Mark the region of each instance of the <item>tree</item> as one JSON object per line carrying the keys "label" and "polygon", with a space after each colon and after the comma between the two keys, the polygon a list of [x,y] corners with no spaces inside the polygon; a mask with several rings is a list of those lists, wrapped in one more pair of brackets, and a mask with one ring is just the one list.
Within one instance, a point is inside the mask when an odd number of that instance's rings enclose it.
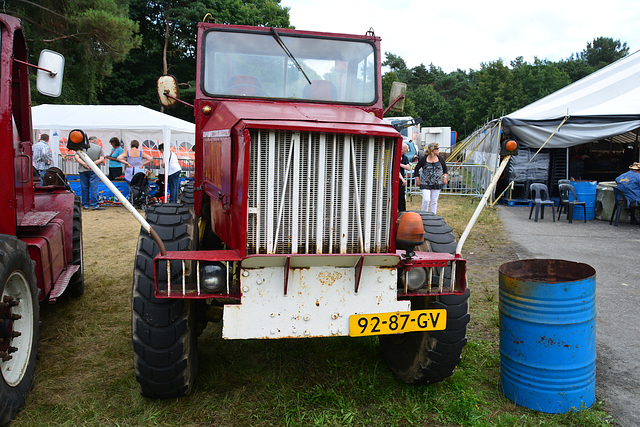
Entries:
{"label": "tree", "polygon": [[571,83],[570,76],[554,63],[546,60],[541,60],[535,57],[533,65],[523,61],[523,57],[518,57],[516,60],[511,62],[512,70],[512,74],[514,79],[513,94],[513,108],[518,109],[538,100],[562,88]]}
{"label": "tree", "polygon": [[587,43],[587,47],[580,53],[576,54],[571,54],[569,58],[558,62],[558,67],[567,74],[568,74],[572,82],[579,80],[596,71],[628,55],[629,49],[626,42],[622,43],[618,40],[606,37],[599,37]]}
{"label": "tree", "polygon": [[588,42],[586,47],[579,56],[583,60],[590,66],[599,69],[624,57],[630,52],[626,42],[622,43],[618,40],[614,40],[608,37],[599,37],[590,42]]}
{"label": "tree", "polygon": [[[63,95],[55,102],[66,103],[97,103],[97,91],[102,87],[105,78],[111,73],[113,64],[124,60],[131,49],[139,45],[140,40],[136,35],[138,25],[128,17],[128,0],[104,0],[97,2],[86,0],[42,0],[37,3],[26,0],[8,0],[4,2],[6,12],[22,19],[32,57],[30,61],[35,62],[35,54],[45,47],[59,52],[65,56],[65,74]],[[32,94],[33,103],[51,102],[50,98],[46,98],[38,94],[34,87]]]}
{"label": "tree", "polygon": [[406,62],[400,57],[389,52],[385,52],[385,61],[382,62],[382,66],[385,67],[385,66],[390,68],[392,72],[395,72],[407,70]]}
{"label": "tree", "polygon": [[422,126],[430,127],[449,126],[452,119],[452,111],[450,106],[444,98],[434,89],[432,85],[420,85],[412,95],[412,99],[414,99],[417,111],[419,116],[422,120]]}
{"label": "tree", "polygon": [[481,64],[481,69],[475,74],[476,80],[475,85],[470,91],[467,105],[466,118],[465,123],[479,126],[489,120],[503,115],[512,111],[513,103],[511,102],[513,97],[513,77],[508,67],[504,65],[503,60],[499,60],[486,64]]}
{"label": "tree", "polygon": [[[198,1],[176,0],[153,1],[145,0],[131,0],[131,19],[139,23],[143,40],[140,48],[133,50],[125,62],[116,67],[113,75],[99,97],[101,103],[139,104],[156,109],[160,109],[156,92],[156,82],[159,76],[166,73],[175,75],[180,84],[181,98],[191,104],[195,98],[196,46],[197,24],[207,16],[219,23],[263,26],[290,27],[288,9],[280,6],[280,0],[202,0]],[[168,113],[187,120],[193,120],[193,111],[187,108],[175,108]],[[132,70],[143,70],[138,75],[139,85],[135,86],[131,84]],[[126,88],[131,89],[126,91],[117,90],[113,92],[112,88]]]}

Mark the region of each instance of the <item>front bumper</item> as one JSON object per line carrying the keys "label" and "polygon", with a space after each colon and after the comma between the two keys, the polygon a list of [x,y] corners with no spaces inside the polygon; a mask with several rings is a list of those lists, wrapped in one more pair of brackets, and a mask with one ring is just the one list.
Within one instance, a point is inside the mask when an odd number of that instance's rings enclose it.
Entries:
{"label": "front bumper", "polygon": [[[214,298],[224,303],[223,337],[229,339],[349,336],[349,315],[394,312],[411,310],[411,297],[463,293],[466,287],[465,272],[465,261],[450,254],[418,253],[412,259],[405,259],[400,252],[395,254],[303,255],[254,255],[242,258],[233,251],[218,251],[170,252],[155,257],[156,281],[156,296],[160,298]],[[218,294],[208,294],[200,288],[197,274],[189,274],[185,265],[191,265],[191,270],[199,272],[198,262],[224,261],[228,266],[226,291]],[[412,268],[421,268],[453,271],[453,287],[436,282],[419,290],[409,291],[403,284],[402,275]],[[169,260],[182,261],[183,271],[181,283],[158,283],[158,270],[167,266]]]}

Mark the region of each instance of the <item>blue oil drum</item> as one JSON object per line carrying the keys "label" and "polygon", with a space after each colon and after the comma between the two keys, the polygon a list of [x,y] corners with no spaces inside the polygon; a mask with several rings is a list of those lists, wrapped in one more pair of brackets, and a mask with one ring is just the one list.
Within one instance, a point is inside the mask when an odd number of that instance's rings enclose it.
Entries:
{"label": "blue oil drum", "polygon": [[586,220],[595,220],[597,185],[597,181],[571,181],[571,185],[575,188],[577,200],[580,201],[585,202],[586,210],[575,206],[573,214],[573,218],[579,220],[584,220],[586,211]]}
{"label": "blue oil drum", "polygon": [[589,408],[595,401],[596,321],[595,294],[595,270],[586,264],[554,259],[533,259],[504,263],[499,268],[500,361],[501,388],[505,396],[518,405],[546,413],[561,413]]}

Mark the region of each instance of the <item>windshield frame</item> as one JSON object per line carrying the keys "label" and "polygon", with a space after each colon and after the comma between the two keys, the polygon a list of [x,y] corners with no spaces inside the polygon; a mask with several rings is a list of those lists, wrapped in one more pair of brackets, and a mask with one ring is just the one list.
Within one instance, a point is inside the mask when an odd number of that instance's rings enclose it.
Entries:
{"label": "windshield frame", "polygon": [[[277,29],[279,35],[295,58],[316,78],[311,80],[318,86],[310,86],[307,80],[278,42],[268,27],[263,30],[216,27],[205,29],[202,35],[200,52],[200,89],[204,95],[214,98],[253,98],[301,102],[328,103],[361,106],[375,106],[379,99],[379,50],[374,38],[355,36],[351,38],[345,35],[297,33],[289,29]],[[230,71],[236,64],[224,64],[225,72],[215,60],[216,56],[220,58],[225,55],[252,58],[256,60],[252,65],[255,69],[261,57],[266,61],[282,61],[275,67],[262,67],[271,71],[274,90],[257,93],[265,85],[257,85],[247,78],[239,85],[244,87],[232,93],[227,93],[231,85],[231,76],[239,74],[235,71]],[[253,39],[268,45],[268,50],[248,50],[243,53],[233,49],[216,49],[213,43],[218,35],[218,43],[231,32],[236,36],[243,34],[248,35],[247,40]],[[337,52],[335,56],[318,54],[305,55],[301,47],[311,47],[314,43],[326,53]],[[317,71],[333,62],[334,66],[322,74]],[[342,50],[328,49],[329,46],[339,47],[341,43],[346,48]],[[222,89],[224,80],[228,81],[226,89]],[[348,60],[342,60],[341,53]],[[270,72],[257,76],[264,77]],[[350,50],[356,53],[349,56]],[[243,77],[252,78],[251,74]],[[269,87],[270,81],[265,83]]]}

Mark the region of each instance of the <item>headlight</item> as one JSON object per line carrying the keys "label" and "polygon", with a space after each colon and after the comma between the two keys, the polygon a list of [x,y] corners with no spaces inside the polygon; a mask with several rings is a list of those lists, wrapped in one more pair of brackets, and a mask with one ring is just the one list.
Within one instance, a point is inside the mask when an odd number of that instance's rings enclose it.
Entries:
{"label": "headlight", "polygon": [[200,267],[200,278],[202,287],[208,292],[213,293],[226,293],[226,277],[227,271],[225,266],[220,262],[213,262],[215,263],[201,264]]}
{"label": "headlight", "polygon": [[407,284],[407,288],[414,291],[422,287],[426,284],[427,280],[427,272],[425,268],[419,267],[415,267],[405,272],[405,279]]}

